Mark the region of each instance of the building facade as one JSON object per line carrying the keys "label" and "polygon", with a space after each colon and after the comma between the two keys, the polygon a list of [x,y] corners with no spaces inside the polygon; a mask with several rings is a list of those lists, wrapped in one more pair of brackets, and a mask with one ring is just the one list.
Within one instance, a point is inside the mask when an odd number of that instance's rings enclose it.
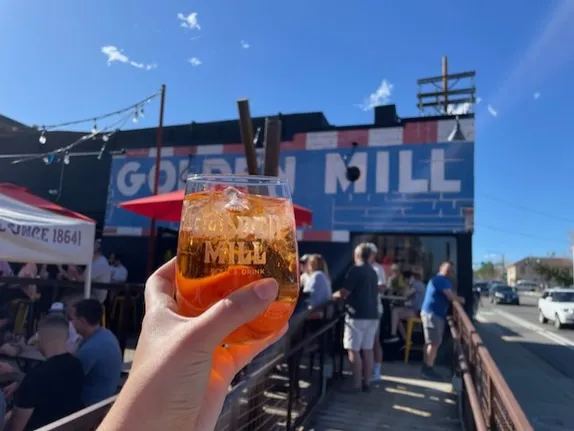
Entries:
{"label": "building facade", "polygon": [[[459,124],[465,139],[451,142],[449,137],[457,122],[453,116],[398,118],[394,105],[376,107],[373,124],[339,127],[331,126],[322,113],[282,115],[282,134],[280,172],[291,184],[294,202],[313,210],[313,228],[298,231],[301,252],[315,252],[324,254],[332,268],[344,272],[351,259],[353,246],[360,241],[371,240],[379,246],[379,260],[423,269],[426,279],[433,274],[442,260],[449,259],[456,263],[458,286],[462,289],[472,285],[472,240],[474,205],[474,117],[469,114],[460,117]],[[33,192],[95,219],[104,237],[104,249],[121,253],[133,279],[144,278],[150,220],[118,208],[120,202],[150,195],[153,191],[156,128],[118,132],[108,145],[108,152],[98,159],[101,142],[91,141],[73,154],[69,166],[62,163],[44,164],[41,159],[16,165],[10,163],[18,156],[61,147],[77,137],[73,132],[50,133],[48,142],[39,148],[38,133],[0,135],[0,182],[11,182],[28,188]],[[218,123],[195,123],[165,128],[160,173],[159,193],[184,188],[187,173],[245,173],[246,167],[237,119]],[[167,235],[164,243],[160,241],[160,256],[174,246],[175,237]],[[346,179],[347,166],[356,166],[361,173],[354,183]],[[264,117],[253,119],[254,129],[264,126]],[[177,229],[177,225],[158,224],[164,230]]]}
{"label": "building facade", "polygon": [[571,272],[573,268],[572,260],[567,258],[545,257],[526,257],[510,265],[506,269],[507,277],[507,281],[510,286],[515,286],[518,281],[522,280],[535,282],[541,286],[548,282],[543,275],[536,271],[537,263],[553,269],[557,269],[566,270]]}

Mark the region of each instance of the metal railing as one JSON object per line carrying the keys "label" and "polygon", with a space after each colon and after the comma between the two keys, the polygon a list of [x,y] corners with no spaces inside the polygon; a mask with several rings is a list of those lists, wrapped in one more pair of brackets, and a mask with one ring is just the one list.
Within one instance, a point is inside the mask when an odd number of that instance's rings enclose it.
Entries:
{"label": "metal railing", "polygon": [[[276,429],[295,430],[305,422],[326,393],[332,378],[342,377],[344,360],[342,337],[344,321],[341,303],[331,302],[300,314],[284,338],[269,351],[254,360],[255,367],[240,374],[239,380],[229,393],[216,426],[215,431],[264,431]],[[112,397],[99,403],[44,427],[40,431],[94,431],[101,422],[117,397]]]}
{"label": "metal railing", "polygon": [[457,373],[460,377],[462,386],[460,403],[461,419],[466,430],[487,431],[530,431],[534,430],[507,384],[464,309],[459,303],[453,303],[453,316],[448,318],[453,340],[454,354],[458,361]]}

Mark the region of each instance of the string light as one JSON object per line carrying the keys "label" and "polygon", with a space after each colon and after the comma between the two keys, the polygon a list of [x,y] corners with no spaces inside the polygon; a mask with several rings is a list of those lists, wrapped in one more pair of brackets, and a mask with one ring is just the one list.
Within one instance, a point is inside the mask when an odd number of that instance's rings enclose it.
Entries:
{"label": "string light", "polygon": [[[136,124],[139,120],[139,116],[143,117],[143,106],[150,102],[161,94],[161,90],[159,90],[143,100],[122,109],[93,118],[86,119],[39,127],[40,134],[39,141],[40,145],[45,145],[47,141],[47,131],[88,122],[93,122],[93,126],[90,134],[81,137],[72,143],[63,147],[47,152],[12,161],[11,164],[18,164],[27,161],[41,159],[48,165],[59,159],[63,156],[63,161],[66,165],[70,163],[70,153],[72,149],[88,140],[101,137],[103,143],[98,156],[98,160],[102,158],[107,143],[114,134],[131,119]],[[101,129],[98,128],[98,122],[100,123],[104,120],[114,116],[120,116],[126,114],[117,121]]]}

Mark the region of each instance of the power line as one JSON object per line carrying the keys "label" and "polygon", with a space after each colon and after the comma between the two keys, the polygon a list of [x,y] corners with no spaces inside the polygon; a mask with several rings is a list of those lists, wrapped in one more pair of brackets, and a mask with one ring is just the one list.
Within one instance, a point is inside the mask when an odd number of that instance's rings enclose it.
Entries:
{"label": "power line", "polygon": [[39,129],[42,131],[47,131],[59,128],[90,122],[94,122],[116,116],[128,111],[132,111],[148,103],[153,99],[161,94],[161,90],[158,90],[153,94],[140,101],[133,104],[127,107],[105,114],[80,120],[70,121],[53,125],[43,126]]}
{"label": "power line", "polygon": [[556,239],[547,238],[521,232],[509,230],[492,226],[481,224],[475,223],[475,227],[476,226],[484,228],[503,233],[520,236],[537,240],[550,242],[561,243],[563,244],[563,242]]}
{"label": "power line", "polygon": [[497,202],[513,207],[526,212],[530,212],[536,214],[559,221],[569,223],[574,223],[574,219],[571,219],[557,215],[549,213],[525,206],[518,204],[516,204],[494,196],[482,193],[479,194],[493,201]]}

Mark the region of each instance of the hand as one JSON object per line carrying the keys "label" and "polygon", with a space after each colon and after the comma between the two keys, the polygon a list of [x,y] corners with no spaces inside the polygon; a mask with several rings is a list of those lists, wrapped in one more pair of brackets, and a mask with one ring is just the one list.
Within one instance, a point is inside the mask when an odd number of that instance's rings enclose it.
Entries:
{"label": "hand", "polygon": [[221,347],[223,339],[234,330],[261,314],[277,296],[278,286],[273,279],[265,279],[252,283],[236,291],[196,318],[187,318],[179,315],[174,297],[175,281],[175,262],[171,260],[152,275],[148,280],[145,294],[146,312],[130,375],[117,400],[99,429],[101,431],[128,429],[137,429],[141,431],[164,429],[192,429],[198,431],[214,429],[233,377],[259,353],[282,337],[287,329],[287,325],[271,340],[245,345],[231,345],[226,348]]}
{"label": "hand", "polygon": [[3,391],[5,399],[10,397],[17,391],[20,385],[20,382],[14,382],[4,387]]}
{"label": "hand", "polygon": [[6,374],[10,373],[14,371],[14,369],[11,364],[10,364],[6,362],[0,362],[0,374]]}

